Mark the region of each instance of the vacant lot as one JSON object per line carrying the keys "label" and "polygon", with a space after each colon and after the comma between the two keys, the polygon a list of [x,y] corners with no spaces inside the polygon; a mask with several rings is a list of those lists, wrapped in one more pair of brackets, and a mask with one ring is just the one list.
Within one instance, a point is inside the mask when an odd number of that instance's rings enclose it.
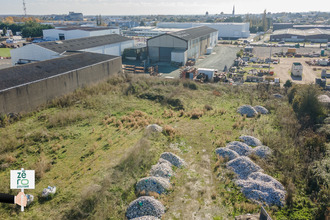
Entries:
{"label": "vacant lot", "polygon": [[[286,83],[284,82],[291,79],[294,83],[303,84],[315,83],[315,78],[320,77],[320,76],[317,71],[313,71],[314,66],[310,66],[305,63],[305,61],[311,60],[311,58],[281,58],[280,60],[280,64],[275,65],[271,65],[274,67],[275,76],[280,78],[282,83]],[[291,76],[291,70],[292,64],[295,62],[300,62],[303,66],[303,76],[301,77],[295,77]],[[316,68],[320,68],[322,67],[318,67]]]}

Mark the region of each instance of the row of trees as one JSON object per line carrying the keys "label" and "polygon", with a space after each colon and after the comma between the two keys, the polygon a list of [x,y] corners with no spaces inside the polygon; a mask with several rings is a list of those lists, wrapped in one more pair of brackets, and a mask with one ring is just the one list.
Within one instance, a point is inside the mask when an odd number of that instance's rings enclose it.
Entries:
{"label": "row of trees", "polygon": [[11,30],[13,33],[20,32],[21,32],[23,37],[40,37],[43,35],[42,30],[47,29],[51,29],[55,27],[52,27],[54,26],[41,24],[35,21],[28,21],[24,23],[14,23],[0,22],[0,29],[3,30],[3,34],[6,34],[7,30]]}

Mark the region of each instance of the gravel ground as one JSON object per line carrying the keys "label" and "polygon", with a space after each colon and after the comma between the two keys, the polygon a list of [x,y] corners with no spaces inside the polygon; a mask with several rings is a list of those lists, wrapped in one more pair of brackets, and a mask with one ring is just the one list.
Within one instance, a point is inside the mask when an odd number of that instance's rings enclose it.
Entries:
{"label": "gravel ground", "polygon": [[149,195],[150,192],[155,192],[159,194],[161,194],[166,193],[170,188],[171,190],[171,185],[168,179],[160,177],[152,177],[154,176],[150,177],[142,178],[136,185],[136,191],[140,193],[141,192],[143,191],[147,194],[145,195]]}
{"label": "gravel ground", "polygon": [[157,132],[161,133],[163,129],[162,127],[156,124],[151,124],[153,125],[148,125],[146,129],[149,131],[153,132]]}
{"label": "gravel ground", "polygon": [[262,144],[260,140],[252,136],[244,135],[242,136],[240,136],[239,139],[245,143],[250,146],[261,146]]}
{"label": "gravel ground", "polygon": [[238,175],[239,179],[246,179],[251,173],[259,171],[262,171],[262,169],[249,158],[245,156],[241,156],[227,163],[227,167],[231,169]]}
{"label": "gravel ground", "polygon": [[0,69],[4,69],[7,68],[12,67],[11,63],[11,59],[0,59]]}
{"label": "gravel ground", "polygon": [[251,105],[244,105],[240,107],[239,107],[237,111],[239,113],[242,115],[246,115],[248,117],[253,117],[259,114],[258,113]]}
{"label": "gravel ground", "polygon": [[174,154],[169,152],[166,152],[164,153],[160,156],[161,158],[166,160],[168,161],[175,166],[180,168],[185,166],[185,164],[184,160]]}
{"label": "gravel ground", "polygon": [[232,150],[227,148],[217,148],[215,151],[217,155],[219,155],[221,157],[228,158],[229,160],[229,161],[234,159],[240,156],[239,155],[239,154]]}
{"label": "gravel ground", "polygon": [[259,106],[254,106],[254,108],[258,113],[263,114],[269,114],[269,112],[265,107],[258,105]]}
{"label": "gravel ground", "polygon": [[145,196],[143,196],[135,200],[130,203],[126,213],[126,217],[129,219],[132,219],[145,216],[153,216],[159,218],[165,213],[165,208],[162,204],[162,203],[157,200],[153,197]]}
{"label": "gravel ground", "polygon": [[237,141],[233,141],[233,142],[228,143],[226,147],[231,150],[234,151],[241,156],[245,156],[249,154],[252,150],[252,148],[246,144],[242,142]]}

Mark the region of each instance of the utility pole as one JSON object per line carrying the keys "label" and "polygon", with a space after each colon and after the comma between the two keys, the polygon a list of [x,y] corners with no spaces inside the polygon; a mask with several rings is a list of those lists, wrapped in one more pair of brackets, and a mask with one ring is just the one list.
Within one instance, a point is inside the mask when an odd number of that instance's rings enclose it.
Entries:
{"label": "utility pole", "polygon": [[25,18],[27,15],[26,9],[26,5],[25,0],[23,0],[23,6],[24,14]]}

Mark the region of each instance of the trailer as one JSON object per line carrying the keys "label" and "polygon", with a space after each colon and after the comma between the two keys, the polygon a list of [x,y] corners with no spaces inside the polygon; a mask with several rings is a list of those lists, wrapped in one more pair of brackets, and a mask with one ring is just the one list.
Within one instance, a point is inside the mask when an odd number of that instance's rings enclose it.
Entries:
{"label": "trailer", "polygon": [[298,62],[294,62],[292,65],[292,67],[291,72],[293,76],[295,76],[302,77],[303,69],[303,68],[302,64]]}
{"label": "trailer", "polygon": [[219,71],[216,69],[199,68],[198,68],[197,72],[197,76],[200,75],[205,75],[206,80],[205,81],[213,82],[214,75]]}

